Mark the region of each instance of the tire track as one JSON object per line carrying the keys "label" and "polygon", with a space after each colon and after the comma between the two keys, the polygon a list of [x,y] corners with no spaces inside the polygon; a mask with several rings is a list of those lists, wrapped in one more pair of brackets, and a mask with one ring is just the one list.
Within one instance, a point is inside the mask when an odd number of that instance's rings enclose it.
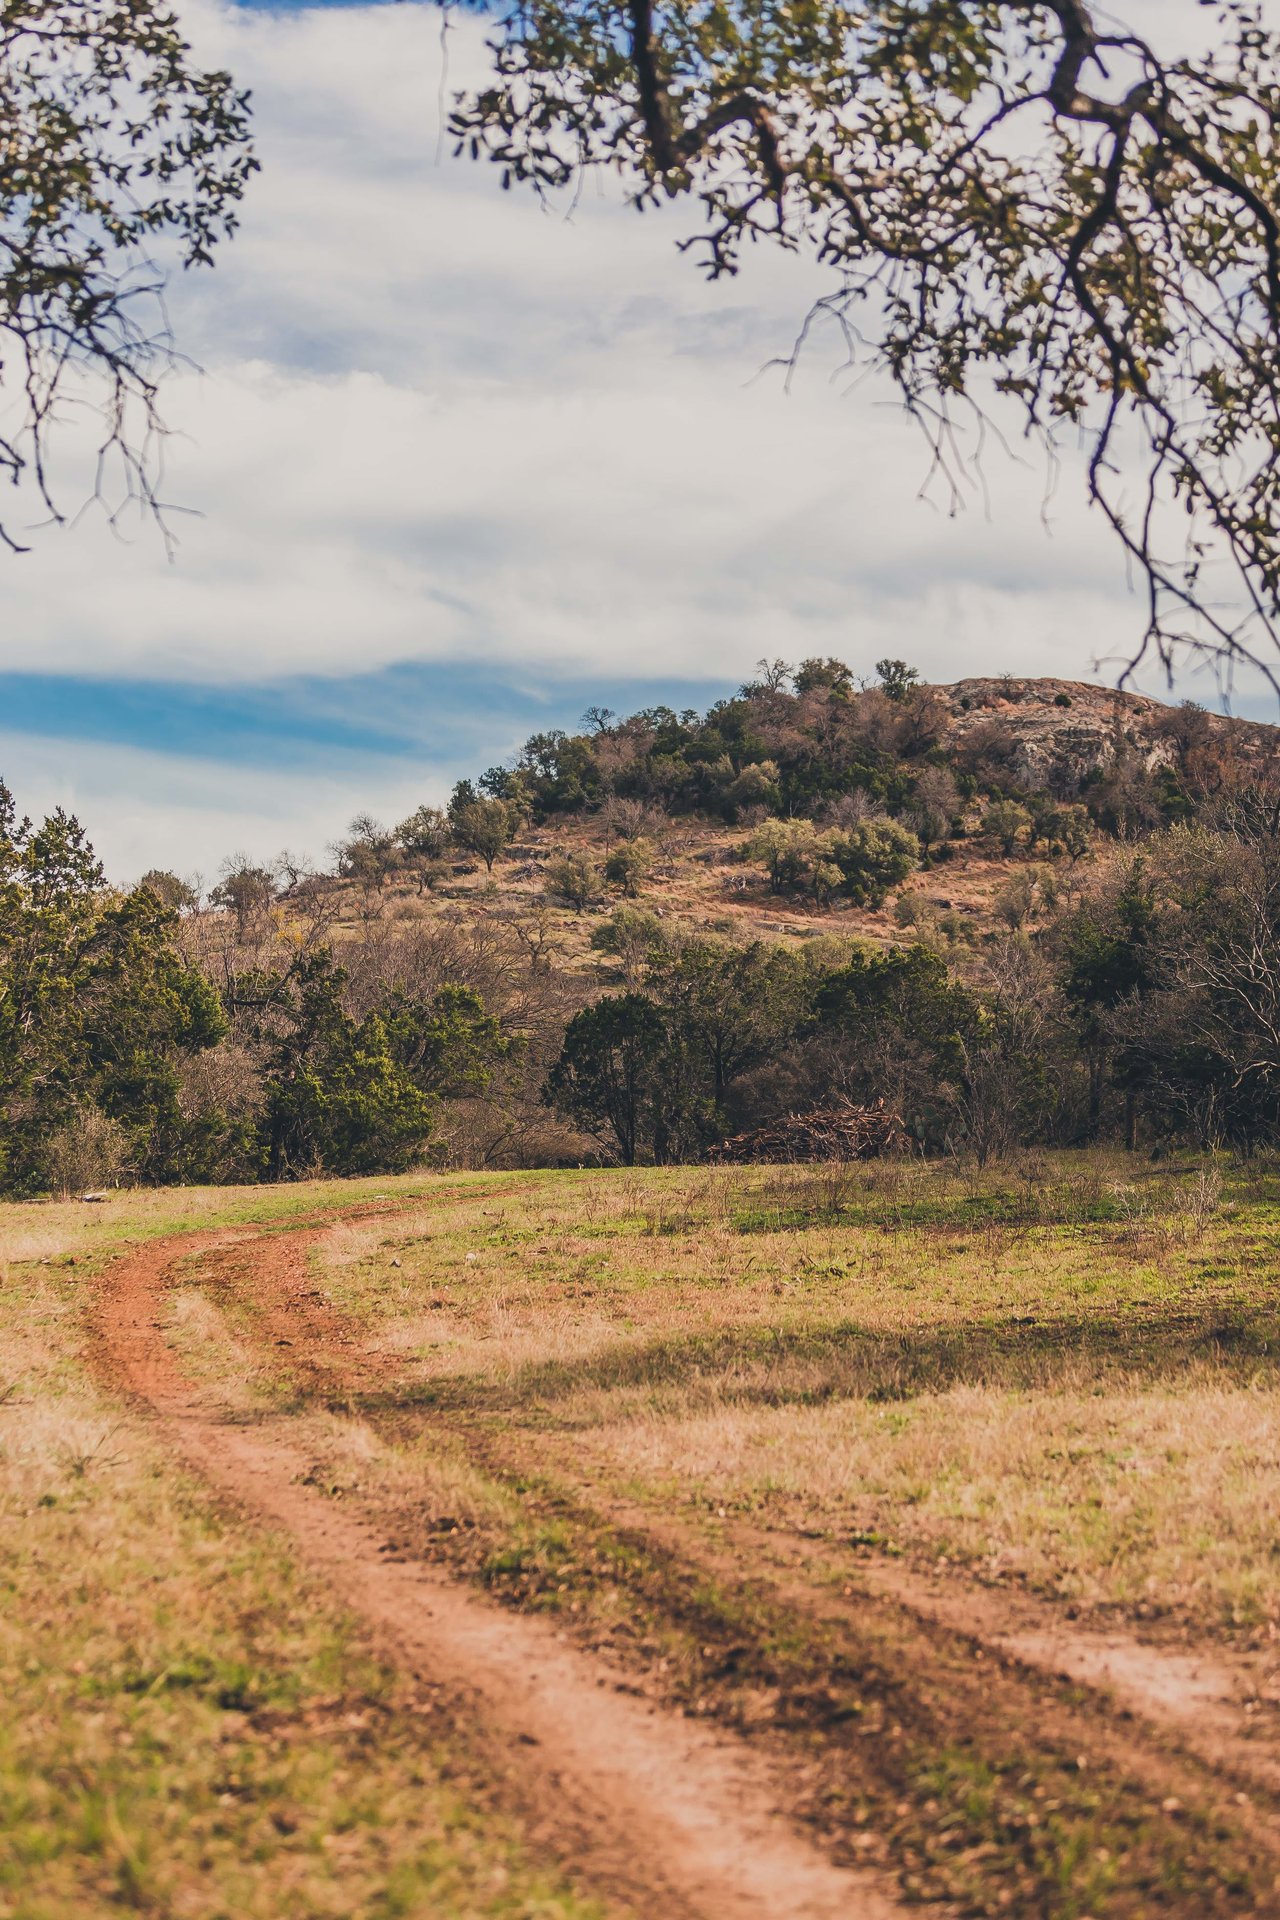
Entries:
{"label": "tire track", "polygon": [[[164,1309],[175,1266],[185,1258],[247,1253],[243,1234],[201,1235],[147,1245],[107,1270],[99,1285],[92,1314],[100,1363],[110,1383],[139,1401],[159,1421],[173,1450],[228,1503],[287,1536],[297,1556],[364,1623],[380,1653],[436,1691],[447,1713],[539,1843],[593,1890],[644,1913],[693,1920],[895,1920],[904,1912],[876,1877],[834,1865],[777,1811],[769,1763],[756,1751],[623,1691],[622,1671],[559,1638],[546,1622],[491,1606],[435,1567],[389,1560],[379,1532],[303,1483],[309,1463],[263,1424],[228,1425],[212,1397],[190,1386],[164,1336]],[[298,1294],[296,1255],[307,1234],[261,1235],[249,1255],[270,1299]],[[335,1386],[344,1370],[315,1353],[309,1363]]]}

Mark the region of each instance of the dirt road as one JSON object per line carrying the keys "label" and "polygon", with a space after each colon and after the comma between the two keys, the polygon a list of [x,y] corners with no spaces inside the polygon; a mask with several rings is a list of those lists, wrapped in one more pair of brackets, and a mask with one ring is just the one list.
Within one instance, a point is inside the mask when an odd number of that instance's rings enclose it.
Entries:
{"label": "dirt road", "polygon": [[[625,1692],[626,1676],[561,1639],[548,1624],[489,1605],[444,1572],[391,1559],[378,1532],[303,1483],[307,1463],[262,1426],[233,1425],[182,1374],[164,1335],[165,1293],[178,1261],[243,1244],[238,1235],[206,1236],[147,1246],[107,1272],[97,1304],[96,1329],[107,1376],[157,1416],[172,1447],[221,1497],[288,1536],[298,1558],[327,1581],[335,1597],[363,1620],[377,1649],[434,1690],[532,1836],[590,1889],[643,1914],[715,1920],[890,1920],[902,1910],[873,1877],[836,1866],[777,1812],[767,1766],[751,1750]],[[264,1283],[271,1267],[298,1263],[297,1235],[265,1239],[254,1246],[254,1262]]]}
{"label": "dirt road", "polygon": [[[94,1308],[97,1348],[106,1378],[152,1411],[172,1448],[225,1500],[278,1532],[365,1626],[376,1649],[427,1687],[536,1844],[621,1911],[704,1920],[890,1919],[906,1910],[888,1876],[848,1865],[877,1835],[824,1817],[833,1782],[855,1761],[855,1747],[835,1745],[819,1711],[789,1748],[690,1717],[608,1654],[538,1617],[497,1605],[448,1568],[389,1547],[387,1525],[324,1496],[304,1455],[277,1431],[288,1422],[240,1420],[185,1376],[166,1334],[170,1293],[180,1265],[212,1298],[247,1308],[252,1340],[307,1401],[395,1404],[400,1361],[366,1341],[318,1291],[307,1257],[319,1227],[282,1233],[206,1235],[143,1248],[104,1275]],[[758,1535],[712,1554],[670,1515],[649,1514],[588,1487],[597,1514],[726,1583],[747,1563],[785,1609],[836,1628],[855,1623],[889,1668],[885,1826],[892,1825],[894,1716],[930,1712],[950,1740],[970,1722],[992,1752],[1088,1755],[1090,1768],[1110,1769],[1113,1821],[1098,1837],[1152,1849],[1135,1891],[1115,1911],[1145,1914],[1141,1877],[1165,1872],[1151,1820],[1189,1834],[1190,1880],[1161,1887],[1160,1910],[1173,1913],[1280,1912],[1280,1814],[1277,1745],[1254,1714],[1258,1677],[1247,1659],[1153,1647],[1112,1630],[1105,1640],[1024,1599],[881,1567],[845,1593],[810,1565],[815,1551]],[[967,1912],[1041,1913],[996,1883]],[[1211,1893],[1194,1849],[1226,1864]],[[1236,1897],[1230,1885],[1237,1867],[1266,1892]],[[932,1896],[933,1913],[962,1910]],[[912,1857],[899,1832],[896,1856]]]}

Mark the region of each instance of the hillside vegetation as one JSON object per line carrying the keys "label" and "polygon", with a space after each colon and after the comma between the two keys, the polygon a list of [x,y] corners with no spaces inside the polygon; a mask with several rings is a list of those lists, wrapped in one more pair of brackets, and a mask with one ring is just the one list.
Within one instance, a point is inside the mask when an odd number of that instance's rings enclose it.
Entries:
{"label": "hillside vegetation", "polygon": [[6,795],[0,817],[0,1174],[11,1191],[138,1180],[241,1180],[397,1170],[426,1158],[463,1166],[700,1159],[746,1134],[803,1112],[874,1107],[915,1151],[977,1154],[1112,1139],[1156,1149],[1185,1142],[1253,1148],[1274,1134],[1280,1058],[1280,731],[1073,682],[977,679],[928,688],[902,662],[884,661],[868,688],[831,660],[763,664],[759,678],[703,715],[657,707],[626,718],[592,709],[578,734],[536,734],[510,765],[490,769],[393,828],[358,818],[325,872],[285,855],[270,868],[233,856],[206,898],[180,876],[154,871],[128,894],[109,887],[77,821],[21,822]]}

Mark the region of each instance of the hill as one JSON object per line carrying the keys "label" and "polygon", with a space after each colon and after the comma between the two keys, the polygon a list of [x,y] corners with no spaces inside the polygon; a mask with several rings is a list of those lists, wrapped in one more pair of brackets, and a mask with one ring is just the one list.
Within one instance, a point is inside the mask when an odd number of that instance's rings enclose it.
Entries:
{"label": "hill", "polygon": [[[571,968],[616,971],[590,942],[597,924],[624,896],[602,878],[609,853],[631,836],[650,841],[653,865],[634,890],[636,900],[659,920],[747,939],[808,939],[826,931],[891,944],[922,924],[940,923],[944,937],[973,944],[1009,924],[1008,884],[1038,859],[1051,863],[1056,841],[1023,824],[1011,848],[982,826],[993,802],[1086,806],[1095,832],[1084,865],[1058,857],[1057,866],[1073,883],[1120,845],[1131,845],[1172,822],[1215,813],[1241,798],[1280,792],[1280,728],[1077,681],[999,676],[912,687],[895,703],[873,689],[827,703],[864,720],[864,750],[845,791],[827,791],[808,805],[819,818],[884,808],[918,828],[921,775],[949,772],[956,781],[953,812],[930,837],[921,866],[877,903],[817,895],[803,885],[774,888],[763,866],[742,853],[765,808],[749,799],[708,810],[673,788],[667,732],[684,731],[700,755],[689,764],[706,769],[709,755],[698,739],[740,708],[765,707],[730,762],[729,790],[762,767],[780,802],[767,811],[786,815],[785,768],[803,759],[803,720],[814,721],[815,688],[753,687],[699,721],[661,709],[575,735],[536,735],[514,766],[485,775],[489,790],[511,793],[534,769],[533,805],[525,797],[519,831],[488,866],[456,847],[422,886],[419,876],[355,835],[341,851],[332,885],[338,927],[357,936],[372,911],[542,921],[549,946]],[[555,871],[567,859],[597,869],[597,897],[570,899],[554,887]],[[637,778],[646,734],[664,747],[666,785]],[[598,785],[563,772],[567,763],[611,759],[624,764]],[[576,782],[575,807],[552,789]]]}
{"label": "hill", "polygon": [[950,738],[957,746],[970,745],[983,728],[999,727],[1015,740],[1015,773],[1028,788],[1047,784],[1064,771],[1082,784],[1129,752],[1139,753],[1148,771],[1177,768],[1191,754],[1270,776],[1280,745],[1280,728],[1213,714],[1191,703],[1174,707],[1147,696],[1059,678],[971,678],[934,689],[951,713]]}
{"label": "hill", "polygon": [[205,901],[174,874],[151,873],[127,895],[108,887],[79,824],[60,815],[33,829],[0,787],[0,1003],[22,1017],[0,1022],[0,1182],[17,1193],[99,1185],[114,1177],[215,1182],[404,1170],[428,1156],[460,1166],[516,1166],[786,1153],[792,1139],[978,1156],[1100,1140],[1262,1145],[1278,1136],[1280,1065],[1280,731],[1070,682],[978,679],[927,687],[902,662],[884,661],[871,688],[832,660],[778,666],[704,714],[657,707],[624,718],[593,710],[577,734],[553,730],[392,828],[358,817],[326,871],[232,860]]}

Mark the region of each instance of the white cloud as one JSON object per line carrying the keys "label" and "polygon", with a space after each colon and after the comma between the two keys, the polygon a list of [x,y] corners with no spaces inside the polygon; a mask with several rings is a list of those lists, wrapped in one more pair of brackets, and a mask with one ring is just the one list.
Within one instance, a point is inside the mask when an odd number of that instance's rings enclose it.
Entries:
{"label": "white cloud", "polygon": [[[202,0],[188,7],[201,44],[256,86],[264,162],[240,237],[215,273],[187,284],[173,300],[180,333],[208,370],[171,388],[170,496],[201,509],[170,568],[148,534],[123,547],[90,523],[12,567],[0,665],[103,671],[223,681],[456,656],[618,670],[736,674],[760,654],[897,644],[943,672],[1092,657],[1124,646],[1140,622],[1105,532],[1085,519],[1066,484],[1052,542],[1038,523],[1038,481],[992,457],[996,508],[988,523],[979,505],[957,521],[915,500],[924,450],[881,390],[839,401],[825,380],[835,355],[817,347],[793,394],[759,369],[771,350],[785,348],[819,277],[788,257],[761,258],[741,281],[707,288],[672,246],[679,223],[588,200],[570,224],[466,162],[436,163],[437,15],[420,6],[286,16],[236,15]],[[478,27],[455,28],[454,72],[475,61]],[[940,609],[956,596],[974,611],[939,628]]]}
{"label": "white cloud", "polygon": [[360,763],[308,773],[277,773],[125,747],[0,731],[0,767],[22,810],[37,817],[60,805],[77,814],[89,826],[92,842],[114,880],[130,881],[155,864],[201,877],[211,886],[224,856],[243,849],[259,860],[268,860],[287,847],[321,855],[379,785],[389,818],[402,818],[422,797],[422,782],[407,779],[402,766],[393,780]]}
{"label": "white cloud", "polygon": [[[172,307],[181,342],[207,369],[170,387],[170,495],[205,516],[184,524],[174,566],[145,529],[124,546],[92,519],[5,568],[0,668],[244,684],[301,672],[346,675],[408,661],[489,661],[496,675],[539,668],[609,676],[740,676],[763,654],[841,653],[862,666],[887,650],[913,658],[934,678],[1005,669],[1087,675],[1094,659],[1130,649],[1142,623],[1105,529],[1085,515],[1067,474],[1047,537],[1040,520],[1043,475],[991,456],[991,513],[978,501],[959,519],[915,498],[926,465],[921,444],[879,389],[840,399],[826,379],[837,353],[816,347],[790,395],[761,368],[790,338],[821,280],[813,267],[762,253],[739,281],[708,287],[673,246],[682,218],[634,214],[589,192],[571,222],[499,189],[495,171],[438,156],[439,14],[422,4],[275,16],[190,0],[183,9],[201,49],[254,87],[265,171],[253,188],[243,230],[216,270],[176,289]],[[318,783],[282,774],[233,798],[215,773],[137,757],[141,799],[129,797],[128,759],[94,749],[92,799],[125,849],[184,841],[220,811],[217,845],[248,836],[254,808],[269,805],[287,837],[318,847],[358,799],[312,830]],[[459,20],[452,35],[452,79],[478,72],[482,28]],[[398,769],[362,797],[391,811]],[[33,778],[56,751],[37,741],[20,756]],[[172,777],[182,788],[176,810],[154,797]],[[1161,23],[1197,15],[1157,0]]]}

